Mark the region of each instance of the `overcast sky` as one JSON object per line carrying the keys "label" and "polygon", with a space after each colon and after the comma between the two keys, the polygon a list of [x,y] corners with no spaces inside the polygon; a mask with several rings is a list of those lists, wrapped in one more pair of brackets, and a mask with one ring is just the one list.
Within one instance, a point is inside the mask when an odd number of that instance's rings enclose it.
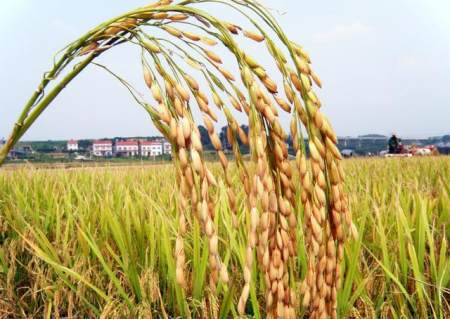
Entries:
{"label": "overcast sky", "polygon": [[[389,134],[393,132],[405,137],[423,137],[450,133],[450,0],[383,0],[375,1],[347,0],[297,1],[263,0],[262,3],[278,11],[273,13],[291,39],[303,45],[311,55],[313,66],[320,75],[324,84],[318,93],[323,103],[323,108],[340,136],[373,133]],[[50,68],[53,55],[81,34],[105,20],[128,10],[149,3],[142,0],[80,0],[76,1],[56,0],[0,0],[0,35],[2,42],[0,53],[0,137],[7,136],[23,105],[35,88],[44,72]],[[80,77],[74,80],[36,122],[23,139],[34,140],[150,135],[157,134],[147,115],[134,101],[123,87],[109,75],[95,66],[90,66]],[[131,48],[123,47],[100,58],[99,62],[106,64],[133,83],[142,84],[138,53]],[[214,13],[229,20],[232,16],[226,8]],[[275,67],[270,66],[267,71],[275,71]],[[258,58],[257,50],[252,54]]]}

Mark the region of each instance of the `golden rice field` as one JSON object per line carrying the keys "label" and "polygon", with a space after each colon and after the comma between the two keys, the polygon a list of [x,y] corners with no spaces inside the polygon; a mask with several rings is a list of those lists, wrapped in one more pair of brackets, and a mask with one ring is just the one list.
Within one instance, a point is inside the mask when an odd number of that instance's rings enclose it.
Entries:
{"label": "golden rice field", "polygon": [[[227,202],[225,185],[221,180],[214,192],[216,202],[215,221],[219,234],[219,253],[230,274],[228,285],[219,281],[216,291],[211,291],[208,284],[208,243],[195,216],[188,216],[189,231],[185,243],[187,269],[192,283],[184,292],[176,282],[174,248],[178,224],[176,210],[177,204],[175,172],[172,165],[59,169],[14,168],[0,170],[0,318],[238,318],[237,304],[244,280],[243,275],[247,229],[233,227]],[[338,313],[340,318],[450,318],[450,157],[395,159],[355,159],[343,161],[350,207],[360,237],[347,243],[342,271],[343,283],[338,296]],[[248,317],[264,318],[264,279],[254,264],[250,294],[245,311]],[[293,261],[298,295],[307,266],[302,231],[302,211],[298,211],[298,257]],[[234,185],[238,195],[240,225],[249,224],[239,177],[234,176]],[[299,295],[295,304],[299,318],[307,318],[308,314],[301,304]],[[208,163],[215,170],[220,171],[220,164]]]}

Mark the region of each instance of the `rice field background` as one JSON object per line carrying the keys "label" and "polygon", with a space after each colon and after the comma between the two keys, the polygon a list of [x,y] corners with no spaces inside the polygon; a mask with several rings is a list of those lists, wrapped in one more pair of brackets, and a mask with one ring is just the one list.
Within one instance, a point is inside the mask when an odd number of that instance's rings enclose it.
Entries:
{"label": "rice field background", "polygon": [[[226,188],[221,180],[213,191],[217,204],[214,216],[219,234],[219,253],[228,269],[229,283],[224,285],[220,280],[216,292],[211,292],[208,283],[208,243],[202,235],[201,227],[194,216],[188,216],[188,224],[191,229],[186,238],[185,247],[188,275],[192,280],[185,293],[176,282],[174,251],[177,228],[177,193],[174,167],[169,165],[152,166],[38,169],[31,167],[0,170],[0,318],[231,318],[238,317],[237,302],[244,282],[243,273],[246,244],[246,229],[233,227],[226,196]],[[343,284],[338,297],[338,315],[343,318],[450,318],[450,251],[448,242],[450,238],[450,157],[438,157],[403,159],[353,159],[343,161],[350,208],[360,236],[346,243],[345,256],[342,268]],[[248,317],[264,318],[264,281],[258,267],[254,265],[250,295],[245,311]],[[293,278],[304,279],[307,266],[302,227],[302,211],[297,211],[299,237]],[[240,225],[251,223],[246,214],[244,193],[237,173],[234,177]],[[300,301],[300,282],[295,284],[298,297],[294,304],[299,317],[309,317]],[[210,162],[208,166],[218,173],[221,165]]]}

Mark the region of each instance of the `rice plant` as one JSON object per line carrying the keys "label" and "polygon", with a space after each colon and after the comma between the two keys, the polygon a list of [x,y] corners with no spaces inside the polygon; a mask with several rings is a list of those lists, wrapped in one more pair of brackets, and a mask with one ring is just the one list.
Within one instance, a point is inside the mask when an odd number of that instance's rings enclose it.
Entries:
{"label": "rice plant", "polygon": [[[155,126],[172,144],[178,189],[175,201],[178,223],[174,254],[167,261],[167,271],[176,278],[176,293],[178,301],[193,294],[196,280],[186,255],[185,242],[189,232],[195,231],[187,216],[195,215],[204,240],[208,242],[207,257],[209,284],[214,303],[221,304],[217,294],[219,281],[229,291],[229,276],[225,258],[220,252],[219,231],[215,222],[218,181],[204,160],[203,149],[193,110],[197,106],[220,160],[233,227],[246,229],[246,248],[243,253],[241,266],[244,280],[237,307],[239,315],[245,315],[249,296],[255,292],[254,259],[262,271],[265,288],[265,312],[268,318],[295,318],[297,279],[292,275],[297,255],[297,213],[301,207],[304,211],[305,247],[308,258],[306,279],[301,284],[303,304],[314,318],[337,317],[337,292],[341,282],[339,266],[343,259],[346,229],[355,233],[343,188],[343,176],[336,136],[328,121],[320,110],[321,103],[312,89],[313,82],[320,87],[320,79],[312,69],[309,56],[301,46],[289,40],[268,10],[256,2],[231,0],[182,1],[176,5],[167,0],[161,1],[133,10],[106,22],[91,30],[67,47],[27,102],[5,146],[0,152],[0,163],[11,148],[70,81],[104,52],[125,43],[142,47],[141,57],[144,79],[153,96],[153,104],[145,102],[126,81],[114,74],[129,90],[139,104],[146,109]],[[231,181],[229,165],[212,122],[218,121],[217,111],[223,114],[229,126],[227,135],[245,192],[245,206],[237,207],[236,188]],[[283,92],[264,67],[239,45],[241,35],[266,47],[278,69]],[[220,20],[195,5],[214,3],[235,9],[254,30],[243,29],[238,23]],[[293,139],[301,182],[293,184],[293,170],[288,160],[287,136],[280,122],[279,110],[291,114],[290,133]],[[228,71],[222,66],[223,58],[210,49],[219,43],[230,52],[238,67],[237,73]],[[253,169],[244,164],[237,139],[249,145]],[[100,251],[90,234],[82,231],[80,236],[100,259]],[[244,113],[250,128],[247,135],[238,124],[232,112]],[[310,164],[306,160],[302,127],[309,136]],[[148,30],[154,28],[164,31],[166,36],[161,38]],[[138,287],[135,271],[131,268],[134,290]],[[58,76],[74,63],[74,67],[59,80]],[[113,274],[101,257],[106,273]],[[246,218],[239,220],[238,212],[246,212]],[[130,306],[125,290],[120,293]],[[234,73],[240,74],[241,83],[235,79]],[[185,315],[184,305],[179,303],[180,311]],[[59,81],[46,92],[47,85]],[[217,110],[211,108],[210,95]]]}

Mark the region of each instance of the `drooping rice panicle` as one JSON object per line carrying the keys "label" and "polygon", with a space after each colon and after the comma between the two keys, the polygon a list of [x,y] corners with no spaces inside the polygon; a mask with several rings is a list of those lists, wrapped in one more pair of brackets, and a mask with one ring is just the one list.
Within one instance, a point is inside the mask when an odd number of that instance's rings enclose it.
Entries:
{"label": "drooping rice panicle", "polygon": [[[132,43],[142,48],[144,80],[150,91],[154,105],[139,101],[148,112],[155,125],[173,145],[175,166],[179,183],[178,229],[174,252],[176,281],[188,295],[191,277],[188,271],[184,239],[188,234],[187,221],[193,216],[197,218],[208,246],[209,279],[211,293],[215,293],[219,279],[225,284],[230,280],[219,246],[219,232],[215,223],[217,179],[207,165],[194,108],[198,107],[209,136],[221,163],[233,226],[247,228],[246,249],[242,262],[244,282],[237,306],[240,315],[244,315],[251,288],[255,252],[259,266],[264,275],[266,311],[267,318],[296,318],[296,296],[295,278],[291,278],[297,254],[297,213],[301,205],[304,212],[303,225],[308,259],[306,280],[300,285],[304,304],[312,318],[337,318],[337,295],[341,281],[339,266],[343,259],[343,249],[347,231],[356,235],[343,186],[344,182],[336,136],[321,110],[321,103],[312,86],[323,86],[319,76],[312,70],[310,57],[302,47],[288,39],[269,12],[256,1],[221,0],[184,1],[176,5],[167,0],[160,1],[128,12],[93,29],[71,44],[42,82],[25,106],[5,146],[0,152],[0,164],[13,146],[68,83],[96,58],[104,52],[124,43]],[[246,198],[244,212],[248,213],[248,218],[241,219],[229,171],[228,160],[213,124],[219,119],[211,104],[207,92],[211,92],[214,103],[228,124],[226,136],[232,150]],[[255,29],[247,30],[232,22],[223,21],[192,5],[207,2],[225,5],[239,12]],[[266,49],[272,57],[283,83],[278,84],[265,68],[238,44],[246,39]],[[278,110],[293,114],[294,119],[291,130],[301,184],[295,185],[288,155],[287,135],[282,126]],[[221,64],[226,60],[210,47],[217,45],[223,46],[229,51],[238,66],[237,70],[228,70]],[[75,59],[82,60],[46,94],[43,89]],[[203,81],[183,68],[180,60],[202,73],[207,83],[207,91],[202,90]],[[249,133],[245,132],[232,113],[239,112],[249,121]],[[308,135],[309,164],[306,158],[304,140],[297,134],[302,125]],[[239,143],[249,146],[252,166],[244,162]],[[145,31],[147,26],[165,31],[167,38],[158,38]],[[296,194],[300,194],[300,203],[296,199]]]}

